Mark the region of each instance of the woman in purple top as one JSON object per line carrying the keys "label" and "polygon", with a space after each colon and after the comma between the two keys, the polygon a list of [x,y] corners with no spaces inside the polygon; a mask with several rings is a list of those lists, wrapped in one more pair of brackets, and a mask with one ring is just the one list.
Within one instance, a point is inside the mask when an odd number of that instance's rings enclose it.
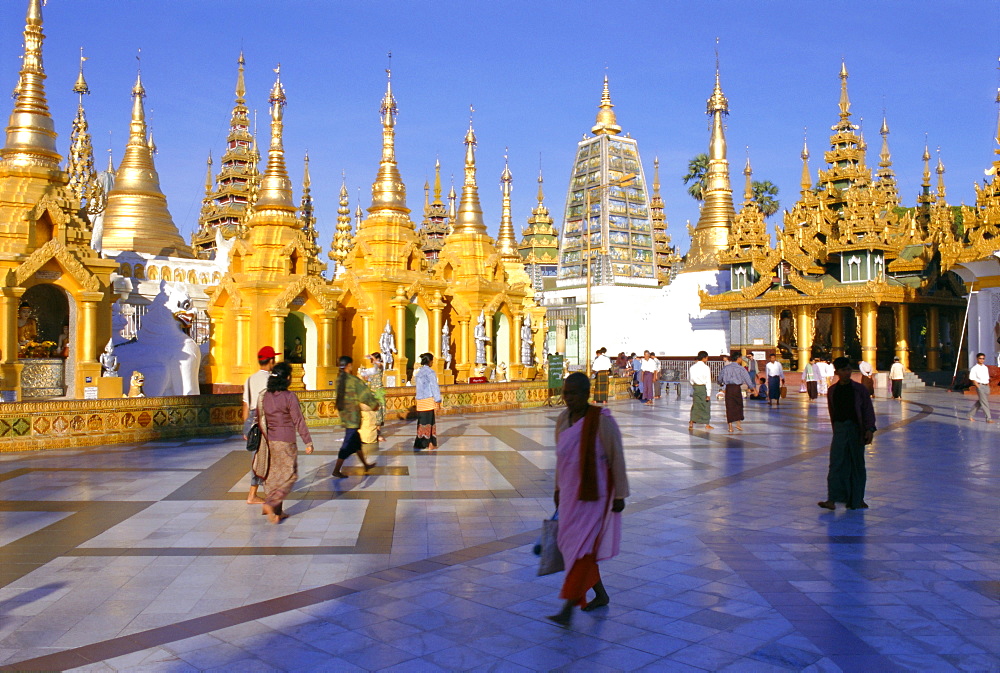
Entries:
{"label": "woman in purple top", "polygon": [[293,487],[297,479],[297,456],[296,431],[306,444],[305,453],[311,454],[314,448],[312,439],[303,417],[297,395],[288,390],[291,380],[291,366],[284,362],[275,365],[269,376],[266,390],[260,394],[257,403],[263,440],[254,463],[254,473],[263,479],[267,495],[262,509],[272,523],[278,523],[288,516],[282,510],[284,500]]}

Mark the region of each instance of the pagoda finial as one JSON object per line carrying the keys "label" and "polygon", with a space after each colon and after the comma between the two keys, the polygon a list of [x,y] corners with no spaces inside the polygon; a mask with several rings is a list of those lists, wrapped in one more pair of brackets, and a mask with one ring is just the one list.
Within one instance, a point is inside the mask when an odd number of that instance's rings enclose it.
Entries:
{"label": "pagoda finial", "polygon": [[750,158],[749,148],[747,145],[747,157],[745,167],[743,172],[745,177],[744,203],[748,204],[753,201],[752,170]]}
{"label": "pagoda finial", "polygon": [[538,184],[537,199],[539,205],[542,205],[544,201],[543,180],[543,174],[541,166],[539,169],[539,174],[537,180]]}
{"label": "pagoda finial", "polygon": [[61,158],[56,149],[54,124],[48,109],[44,85],[45,75],[43,66],[42,49],[44,39],[41,0],[29,0],[26,15],[25,27],[23,32],[24,44],[18,82],[15,89],[15,103],[6,132],[6,143],[0,154],[4,162],[25,165],[39,165],[51,169],[57,169]]}
{"label": "pagoda finial", "polygon": [[592,129],[592,134],[597,135],[605,134],[612,135],[616,135],[621,132],[621,128],[617,123],[611,100],[609,89],[609,82],[607,74],[605,74],[603,84],[603,89],[595,126]]}
{"label": "pagoda finial", "polygon": [[206,165],[207,163],[205,183],[205,196],[211,196],[213,189],[213,177],[212,173],[213,159],[211,150],[209,150]]}
{"label": "pagoda finial", "polygon": [[808,163],[810,156],[807,143],[807,129],[804,129],[804,133],[803,148],[800,156],[803,162],[802,174],[800,184],[801,192],[804,193],[810,190],[812,183],[811,176]]}
{"label": "pagoda finial", "polygon": [[465,136],[466,153],[465,158],[465,176],[463,184],[461,198],[455,220],[453,221],[452,228],[455,233],[476,234],[486,234],[486,229],[480,204],[476,176],[476,170],[475,149],[477,142],[473,126],[472,114],[476,111],[470,103],[470,119],[469,128]]}
{"label": "pagoda finial", "polygon": [[283,143],[283,113],[288,100],[280,76],[280,62],[274,70],[276,77],[269,96],[271,123],[271,134],[267,165],[262,177],[254,209],[258,213],[263,210],[271,209],[294,213],[295,207],[292,198],[292,189],[285,162]]}
{"label": "pagoda finial", "polygon": [[925,137],[925,146],[922,158],[924,163],[923,178],[922,186],[925,188],[925,191],[929,190],[930,186],[931,173],[930,168],[930,153]]}
{"label": "pagoda finial", "polygon": [[245,98],[246,94],[244,70],[245,70],[245,59],[242,49],[238,59],[238,71],[237,82],[235,90],[237,104],[245,104]]}
{"label": "pagoda finial", "polygon": [[80,71],[73,88],[79,97],[77,114],[74,119],[70,139],[70,150],[67,168],[69,176],[68,185],[82,208],[85,200],[93,193],[96,186],[96,174],[92,142],[83,104],[83,95],[91,93],[84,78],[83,65],[86,60],[81,46],[80,55]]}
{"label": "pagoda finial", "polygon": [[941,151],[939,146],[937,149],[937,164],[936,168],[937,178],[937,194],[938,202],[942,204],[945,202],[946,192],[944,179],[945,167],[941,158]]}
{"label": "pagoda finial", "polygon": [[882,146],[880,154],[880,161],[879,166],[882,168],[889,168],[891,165],[891,156],[888,141],[888,137],[890,132],[885,115],[883,113],[883,119],[880,131],[882,138]]}
{"label": "pagoda finial", "polygon": [[502,258],[507,258],[519,261],[520,257],[517,251],[517,242],[511,212],[512,174],[509,168],[508,159],[508,149],[505,147],[505,166],[500,178],[500,183],[502,194],[502,209],[497,241],[497,249]]}
{"label": "pagoda finial", "polygon": [[[380,112],[383,130],[383,140],[380,167],[375,181],[372,186],[372,204],[368,211],[370,215],[380,211],[385,211],[406,214],[410,212],[406,205],[405,186],[399,173],[395,155],[395,127],[398,109],[391,87],[391,66],[385,69],[387,79],[386,90],[380,105]],[[391,63],[391,51],[388,55]]]}
{"label": "pagoda finial", "polygon": [[659,161],[658,156],[654,156],[654,175],[653,186],[654,194],[658,195],[660,191],[661,185],[659,177]]}
{"label": "pagoda finial", "polygon": [[719,39],[716,37],[715,60],[715,82],[712,96],[707,100],[707,114],[711,115],[717,112],[728,115],[729,114],[728,101],[723,92],[721,86],[719,52]]}
{"label": "pagoda finial", "polygon": [[[998,145],[1000,145],[1000,87],[998,87],[997,92],[996,100],[998,111],[997,132],[995,138]],[[1000,148],[994,151],[998,154],[1000,154]]]}
{"label": "pagoda finial", "polygon": [[434,197],[433,204],[441,204],[441,197],[442,191],[440,169],[440,163],[439,159],[436,159],[435,164],[435,175],[433,193]]}
{"label": "pagoda finial", "polygon": [[454,230],[455,223],[457,215],[457,196],[454,184],[454,175],[452,175],[450,188],[448,196],[449,206],[448,210],[449,230],[450,232]]}
{"label": "pagoda finial", "polygon": [[842,59],[842,66],[839,75],[841,82],[841,91],[839,104],[841,120],[846,121],[850,116],[850,102],[848,92],[847,82],[849,75],[846,66],[846,62]]}
{"label": "pagoda finial", "polygon": [[346,176],[344,176],[340,190],[336,230],[328,257],[335,262],[340,263],[345,259],[351,247],[351,211],[349,206],[348,191],[346,184]]}

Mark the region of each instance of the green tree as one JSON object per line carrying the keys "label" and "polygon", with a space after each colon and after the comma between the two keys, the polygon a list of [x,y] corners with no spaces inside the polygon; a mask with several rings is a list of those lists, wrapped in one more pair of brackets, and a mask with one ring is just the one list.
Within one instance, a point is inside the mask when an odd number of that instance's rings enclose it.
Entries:
{"label": "green tree", "polygon": [[684,175],[682,179],[684,184],[688,185],[688,192],[696,201],[701,202],[704,198],[705,181],[709,163],[709,159],[707,154],[702,153],[697,155],[689,161],[688,169],[688,173]]}
{"label": "green tree", "polygon": [[751,186],[753,197],[764,216],[769,217],[778,212],[780,208],[780,203],[776,198],[779,192],[778,187],[769,181],[752,181]]}

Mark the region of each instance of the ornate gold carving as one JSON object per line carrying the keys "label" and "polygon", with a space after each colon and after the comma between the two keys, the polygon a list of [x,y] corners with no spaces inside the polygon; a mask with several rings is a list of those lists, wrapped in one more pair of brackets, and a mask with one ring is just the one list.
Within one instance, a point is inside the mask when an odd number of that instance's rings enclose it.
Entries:
{"label": "ornate gold carving", "polygon": [[15,280],[17,285],[22,285],[43,266],[50,260],[55,259],[86,291],[100,291],[100,280],[93,274],[71,253],[57,239],[51,239],[41,247],[35,250],[15,272]]}

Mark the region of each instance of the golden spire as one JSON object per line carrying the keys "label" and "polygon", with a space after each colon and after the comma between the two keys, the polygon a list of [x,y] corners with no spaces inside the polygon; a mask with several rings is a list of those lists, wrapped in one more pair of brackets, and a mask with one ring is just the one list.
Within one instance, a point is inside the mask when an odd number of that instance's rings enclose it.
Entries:
{"label": "golden spire", "polygon": [[849,76],[846,67],[846,62],[842,60],[842,66],[839,75],[841,82],[841,90],[839,104],[841,124],[849,124],[850,112],[850,102],[848,92],[847,81]]}
{"label": "golden spire", "polygon": [[922,185],[927,192],[930,187],[931,172],[929,163],[930,159],[930,155],[928,146],[925,141],[925,148],[922,157],[924,163],[923,180]]}
{"label": "golden spire", "polygon": [[436,159],[435,166],[435,170],[434,190],[433,192],[434,196],[433,205],[441,204],[441,196],[442,192],[440,172],[440,163],[439,159]]}
{"label": "golden spire", "polygon": [[512,175],[509,168],[507,153],[505,149],[505,166],[500,179],[500,183],[502,194],[502,211],[497,241],[497,249],[503,259],[509,258],[520,262],[520,257],[517,251],[517,242],[511,212]]}
{"label": "golden spire", "polygon": [[147,135],[147,127],[143,101],[146,94],[139,73],[132,91],[133,100],[130,132],[123,157],[116,172],[114,188],[109,192],[104,220],[102,245],[105,250],[129,251],[189,258],[193,256],[190,248],[181,238],[169,212],[166,198],[161,189]]}
{"label": "golden spire", "polygon": [[[368,211],[370,216],[384,210],[388,214],[407,215],[410,211],[406,205],[406,197],[405,186],[399,173],[396,161],[394,144],[395,126],[398,109],[391,87],[391,68],[386,68],[387,82],[386,92],[381,103],[380,112],[383,129],[382,157],[379,170],[372,188],[372,204]],[[414,228],[408,218],[401,218],[408,223],[409,228]]]}
{"label": "golden spire", "polygon": [[346,177],[341,185],[336,230],[328,257],[338,264],[343,262],[351,248],[351,211],[349,207],[348,192],[346,185]]}
{"label": "golden spire", "polygon": [[36,165],[57,171],[61,158],[56,149],[54,124],[48,109],[44,86],[45,75],[43,66],[42,53],[43,40],[41,0],[29,0],[23,34],[24,45],[18,83],[15,89],[16,100],[6,131],[6,143],[0,154],[4,163],[20,165]]}
{"label": "golden spire", "polygon": [[541,167],[539,173],[538,180],[537,178],[538,185],[537,198],[539,208],[544,208],[543,176]]}
{"label": "golden spire", "polygon": [[880,131],[882,138],[882,145],[880,155],[880,161],[879,166],[882,168],[887,168],[891,166],[891,156],[888,141],[888,136],[890,132],[885,115],[883,115],[883,119]]}
{"label": "golden spire", "polygon": [[687,260],[686,269],[713,268],[717,266],[716,254],[728,247],[729,234],[735,213],[730,182],[723,117],[729,114],[728,101],[722,91],[717,45],[716,49],[715,82],[712,96],[708,99],[706,112],[713,119],[708,153],[709,161],[705,176],[704,198],[697,226],[692,234],[692,241]]}
{"label": "golden spire", "polygon": [[938,148],[937,153],[938,157],[936,169],[937,177],[937,196],[938,202],[942,204],[945,202],[946,192],[944,178],[945,168],[941,158],[940,148]]}
{"label": "golden spire", "polygon": [[749,148],[747,148],[747,157],[745,167],[743,172],[745,179],[744,204],[749,204],[753,201],[752,170],[749,152]]}
{"label": "golden spire", "polygon": [[[1000,86],[997,90],[996,102],[998,105],[998,109],[997,132],[995,138],[998,145],[1000,145]],[[1000,146],[994,153],[1000,154]]]}
{"label": "golden spire", "polygon": [[597,135],[605,134],[612,135],[616,135],[621,132],[621,128],[617,123],[609,91],[608,77],[605,74],[603,85],[603,89],[595,126],[592,129],[592,134]]}
{"label": "golden spire", "polygon": [[430,203],[430,187],[429,183],[425,178],[424,189],[424,212],[425,217],[429,209]]}
{"label": "golden spire", "polygon": [[455,221],[457,214],[456,206],[457,200],[457,196],[454,184],[454,176],[452,175],[450,188],[448,196],[449,204],[448,217],[450,225],[450,229],[453,230]]}
{"label": "golden spire", "polygon": [[800,156],[803,162],[802,175],[800,185],[802,194],[810,190],[812,184],[808,161],[809,161],[810,155],[807,144],[807,137],[804,131],[803,149]]}
{"label": "golden spire", "polygon": [[207,164],[205,182],[205,193],[206,197],[210,197],[213,190],[213,177],[212,172],[213,160],[211,150],[209,150],[206,165]]}
{"label": "golden spire", "polygon": [[301,223],[301,228],[308,237],[314,248],[314,253],[318,253],[318,247],[316,243],[318,236],[315,226],[317,219],[315,216],[314,203],[311,193],[311,180],[308,151],[305,152],[304,158],[304,162],[301,200],[299,210],[299,219]]}
{"label": "golden spire", "polygon": [[472,121],[472,115],[474,109],[470,104],[470,124],[464,141],[466,146],[465,165],[465,177],[462,189],[461,199],[455,219],[453,220],[452,229],[454,233],[467,234],[471,233],[480,234],[487,233],[480,204],[476,179],[475,148],[477,143]]}
{"label": "golden spire", "polygon": [[[254,208],[256,212],[271,209],[293,214],[296,210],[292,198],[292,190],[285,163],[283,144],[283,112],[288,99],[280,79],[280,63],[275,69],[276,79],[269,96],[271,121],[271,138],[268,154],[268,163],[262,178],[256,202]],[[287,221],[283,224],[292,224],[292,221]]]}
{"label": "golden spire", "polygon": [[659,195],[661,185],[659,177],[659,162],[658,157],[654,157],[654,172],[653,189],[654,195]]}
{"label": "golden spire", "polygon": [[83,105],[83,95],[91,93],[84,77],[83,66],[86,59],[81,48],[79,75],[72,90],[79,95],[77,114],[73,122],[70,140],[70,150],[67,169],[69,179],[68,186],[74,195],[78,204],[82,207],[85,201],[94,193],[96,176],[91,136]]}
{"label": "golden spire", "polygon": [[236,88],[235,87],[236,101],[236,105],[245,105],[246,99],[245,101],[246,92],[244,70],[245,72],[245,59],[242,49],[238,59],[238,74]]}

